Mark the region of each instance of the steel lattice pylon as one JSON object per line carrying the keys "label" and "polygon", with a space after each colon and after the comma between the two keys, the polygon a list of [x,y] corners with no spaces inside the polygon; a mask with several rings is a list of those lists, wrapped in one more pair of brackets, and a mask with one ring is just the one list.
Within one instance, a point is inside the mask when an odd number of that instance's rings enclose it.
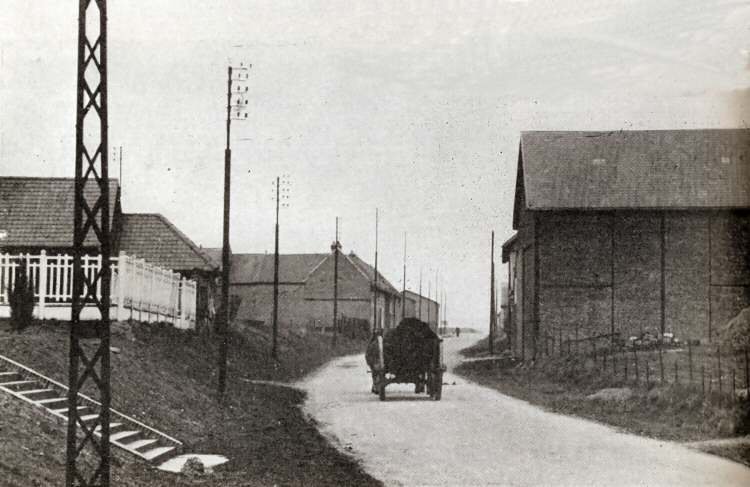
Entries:
{"label": "steel lattice pylon", "polygon": [[[111,292],[109,186],[108,182],[107,99],[106,0],[79,0],[76,144],[75,179],[73,292],[70,337],[66,486],[108,486],[110,474],[109,415],[110,399],[110,298]],[[100,406],[96,421],[83,421],[78,412],[77,406],[78,392],[87,384],[91,384],[99,393]],[[98,269],[83,269],[82,257],[87,250],[100,253],[101,261]],[[99,319],[94,321],[81,321],[83,308],[99,313]],[[92,465],[83,461],[83,451],[93,450],[93,455],[98,461]]]}

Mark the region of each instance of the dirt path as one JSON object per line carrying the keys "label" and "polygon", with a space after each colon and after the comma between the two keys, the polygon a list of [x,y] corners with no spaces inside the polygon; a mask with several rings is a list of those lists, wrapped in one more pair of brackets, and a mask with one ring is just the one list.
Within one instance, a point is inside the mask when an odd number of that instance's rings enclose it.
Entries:
{"label": "dirt path", "polygon": [[[388,387],[389,400],[381,403],[370,391],[370,378],[362,355],[337,359],[300,384],[309,394],[304,410],[318,421],[322,432],[341,448],[360,459],[368,473],[390,485],[442,485],[446,486],[497,485],[669,485],[680,486],[697,485],[750,486],[750,469],[735,463],[688,449],[678,444],[623,434],[601,424],[545,412],[526,403],[451,375],[446,375],[442,401],[434,402],[413,393],[413,386],[392,385]],[[476,336],[445,339],[446,360],[450,368],[457,363],[457,351],[477,340]]]}

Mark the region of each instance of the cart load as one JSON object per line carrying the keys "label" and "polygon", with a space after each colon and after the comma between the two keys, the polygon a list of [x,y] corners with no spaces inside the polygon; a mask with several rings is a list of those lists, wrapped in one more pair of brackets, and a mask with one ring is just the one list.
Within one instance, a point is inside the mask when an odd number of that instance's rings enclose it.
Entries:
{"label": "cart load", "polygon": [[365,356],[373,378],[372,392],[379,394],[381,400],[385,400],[385,387],[392,383],[414,383],[416,393],[427,392],[435,401],[440,399],[442,387],[442,375],[445,369],[441,362],[441,354],[440,349],[442,340],[431,330],[428,324],[415,318],[406,318],[395,328],[382,332],[376,332],[369,342]]}

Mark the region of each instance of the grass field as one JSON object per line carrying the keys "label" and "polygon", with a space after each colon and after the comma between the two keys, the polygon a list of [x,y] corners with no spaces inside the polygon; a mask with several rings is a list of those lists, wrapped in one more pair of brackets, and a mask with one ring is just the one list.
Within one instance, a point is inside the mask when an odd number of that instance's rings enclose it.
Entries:
{"label": "grass field", "polygon": [[[365,344],[340,338],[336,350],[331,350],[330,337],[313,334],[305,335],[283,331],[280,340],[280,362],[269,359],[270,341],[267,333],[233,334],[230,345],[227,401],[223,406],[218,403],[215,395],[218,341],[214,338],[177,330],[167,325],[121,324],[112,327],[112,345],[120,351],[111,354],[113,407],[185,442],[185,452],[223,454],[231,461],[205,476],[190,478],[158,471],[125,453],[113,448],[112,485],[140,486],[205,485],[237,486],[261,485],[381,485],[365,473],[354,460],[341,454],[326,441],[299,408],[304,399],[304,393],[288,388],[252,384],[243,379],[291,380],[300,377],[326,362],[332,356],[360,351]],[[60,485],[64,478],[65,426],[32,407],[4,397],[0,402],[0,484],[24,486],[41,485]],[[20,333],[0,332],[0,353],[66,384],[68,339],[65,325],[35,325]]]}

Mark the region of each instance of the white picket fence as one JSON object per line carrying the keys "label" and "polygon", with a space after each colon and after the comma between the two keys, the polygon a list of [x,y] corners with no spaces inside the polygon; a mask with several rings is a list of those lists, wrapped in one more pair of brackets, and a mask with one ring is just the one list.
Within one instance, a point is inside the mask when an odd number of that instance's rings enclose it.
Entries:
{"label": "white picket fence", "polygon": [[[121,253],[111,259],[112,280],[111,285],[111,319],[120,321],[130,319],[148,322],[166,321],[182,329],[195,328],[197,288],[195,281],[185,279],[178,274],[151,264],[141,259]],[[43,251],[39,254],[0,254],[0,317],[10,317],[9,294],[13,287],[18,266],[25,261],[27,274],[32,280],[35,296],[34,315],[40,319],[69,320],[72,295],[73,256],[65,254],[48,255]],[[101,268],[101,257],[84,255],[82,259],[82,268],[89,279]],[[96,319],[100,316],[96,307],[88,306],[81,311],[81,319]],[[100,297],[100,289],[96,288],[97,296]]]}

